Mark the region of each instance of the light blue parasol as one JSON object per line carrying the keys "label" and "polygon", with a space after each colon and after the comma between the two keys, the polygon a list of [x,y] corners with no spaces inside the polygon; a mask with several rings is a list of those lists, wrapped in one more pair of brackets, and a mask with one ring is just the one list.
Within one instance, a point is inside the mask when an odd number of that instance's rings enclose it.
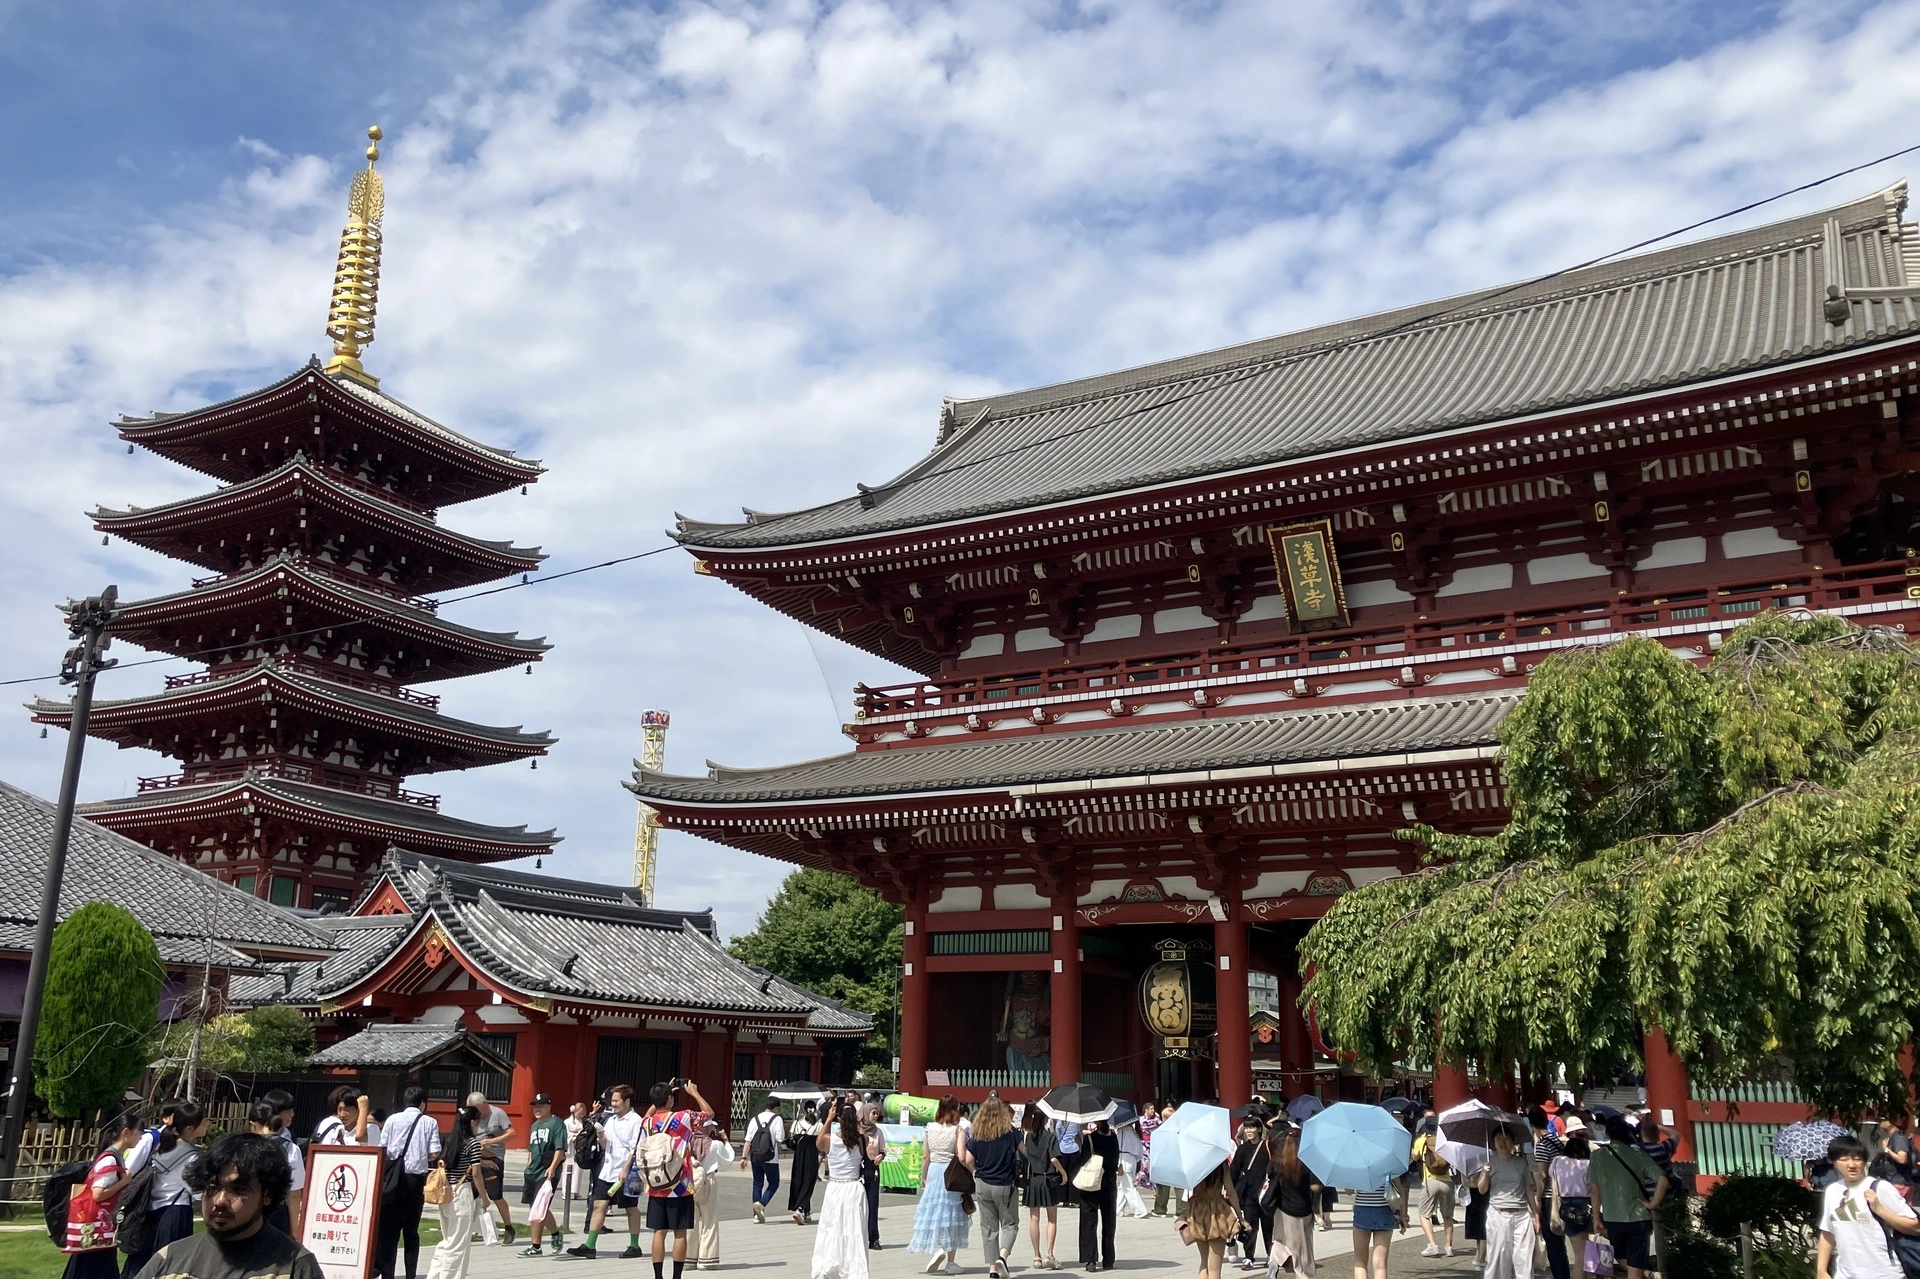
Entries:
{"label": "light blue parasol", "polygon": [[1166,1185],[1191,1190],[1211,1172],[1229,1159],[1234,1151],[1229,1112],[1221,1107],[1189,1102],[1181,1105],[1172,1118],[1160,1125],[1152,1134],[1150,1174],[1154,1185]]}
{"label": "light blue parasol", "polygon": [[1298,1155],[1325,1185],[1351,1190],[1376,1190],[1407,1170],[1411,1156],[1412,1135],[1390,1113],[1376,1106],[1338,1101],[1304,1122]]}

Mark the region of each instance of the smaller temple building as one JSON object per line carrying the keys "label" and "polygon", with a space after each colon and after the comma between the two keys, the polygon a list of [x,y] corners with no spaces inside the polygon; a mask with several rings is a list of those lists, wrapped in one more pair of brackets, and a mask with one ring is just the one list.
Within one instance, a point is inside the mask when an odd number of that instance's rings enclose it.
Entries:
{"label": "smaller temple building", "polygon": [[505,1108],[524,1132],[535,1092],[547,1091],[561,1108],[623,1082],[641,1087],[676,1076],[692,1078],[725,1119],[735,1080],[804,1079],[838,1084],[851,1076],[853,1051],[873,1030],[870,1018],[733,958],[719,941],[713,914],[642,907],[631,888],[490,868],[393,849],[350,914],[314,920],[340,949],[330,957],[234,982],[233,1001],[238,1005],[287,1004],[310,1011],[321,1046],[315,1066],[354,1074],[382,1105],[393,1105],[405,1082],[425,1082],[435,1103],[446,1108],[476,1089]]}

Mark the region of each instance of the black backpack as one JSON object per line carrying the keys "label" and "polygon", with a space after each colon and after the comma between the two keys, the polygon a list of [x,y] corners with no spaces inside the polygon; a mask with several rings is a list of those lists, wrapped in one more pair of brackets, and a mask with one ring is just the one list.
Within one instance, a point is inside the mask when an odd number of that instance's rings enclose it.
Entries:
{"label": "black backpack", "polygon": [[767,1117],[768,1112],[763,1112],[762,1116],[753,1121],[758,1125],[749,1141],[747,1154],[750,1162],[763,1163],[774,1161],[777,1157],[777,1148],[771,1133],[771,1125]]}
{"label": "black backpack", "polygon": [[580,1132],[574,1139],[572,1151],[573,1161],[579,1168],[586,1170],[590,1176],[597,1168],[604,1151],[599,1126],[589,1120],[583,1124]]}
{"label": "black backpack", "polygon": [[42,1202],[45,1224],[54,1244],[65,1248],[69,1200],[73,1187],[85,1183],[93,1160],[68,1162],[54,1170],[43,1186]]}

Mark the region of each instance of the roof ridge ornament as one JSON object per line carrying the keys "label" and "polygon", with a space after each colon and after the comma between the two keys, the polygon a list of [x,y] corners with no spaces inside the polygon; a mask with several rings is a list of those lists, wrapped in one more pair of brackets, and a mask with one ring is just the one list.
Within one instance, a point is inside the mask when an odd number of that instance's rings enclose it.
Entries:
{"label": "roof ridge ornament", "polygon": [[347,219],[342,234],[326,329],[335,351],[322,370],[328,374],[342,374],[371,388],[377,388],[380,380],[367,373],[357,357],[374,336],[382,242],[381,223],[384,211],[384,184],[375,166],[383,133],[378,124],[368,128],[367,168],[355,175],[349,194]]}

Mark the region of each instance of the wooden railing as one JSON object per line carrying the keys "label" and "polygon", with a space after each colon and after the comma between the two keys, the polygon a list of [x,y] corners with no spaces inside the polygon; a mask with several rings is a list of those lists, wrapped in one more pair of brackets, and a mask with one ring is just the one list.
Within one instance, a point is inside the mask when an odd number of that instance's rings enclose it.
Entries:
{"label": "wooden railing", "polygon": [[[276,654],[267,659],[275,668],[290,670],[358,690],[371,692],[436,711],[440,703],[440,696],[418,692],[391,679],[334,664],[286,654]],[[228,679],[259,664],[258,658],[220,665],[206,671],[166,677],[165,688],[172,689],[186,687]]]}
{"label": "wooden railing", "polygon": [[212,784],[240,779],[250,772],[254,775],[308,783],[339,791],[402,802],[437,811],[441,798],[437,795],[410,791],[382,779],[347,774],[323,766],[303,764],[279,757],[251,761],[229,761],[214,765],[200,766],[183,773],[138,778],[137,793]]}
{"label": "wooden railing", "polygon": [[[1302,693],[1338,692],[1338,685],[1385,678],[1396,684],[1420,684],[1448,665],[1480,666],[1499,661],[1502,650],[1542,651],[1626,633],[1694,633],[1727,628],[1769,608],[1806,607],[1821,610],[1909,599],[1920,609],[1920,560],[1901,560],[1822,571],[1783,574],[1683,592],[1600,595],[1548,609],[1500,611],[1434,621],[1419,621],[1204,646],[1157,657],[1089,660],[1004,674],[959,676],[876,688],[856,687],[856,723],[1000,710],[1000,703],[1104,699],[1153,691],[1156,685],[1296,681]],[[1525,673],[1516,659],[1504,674]]]}

